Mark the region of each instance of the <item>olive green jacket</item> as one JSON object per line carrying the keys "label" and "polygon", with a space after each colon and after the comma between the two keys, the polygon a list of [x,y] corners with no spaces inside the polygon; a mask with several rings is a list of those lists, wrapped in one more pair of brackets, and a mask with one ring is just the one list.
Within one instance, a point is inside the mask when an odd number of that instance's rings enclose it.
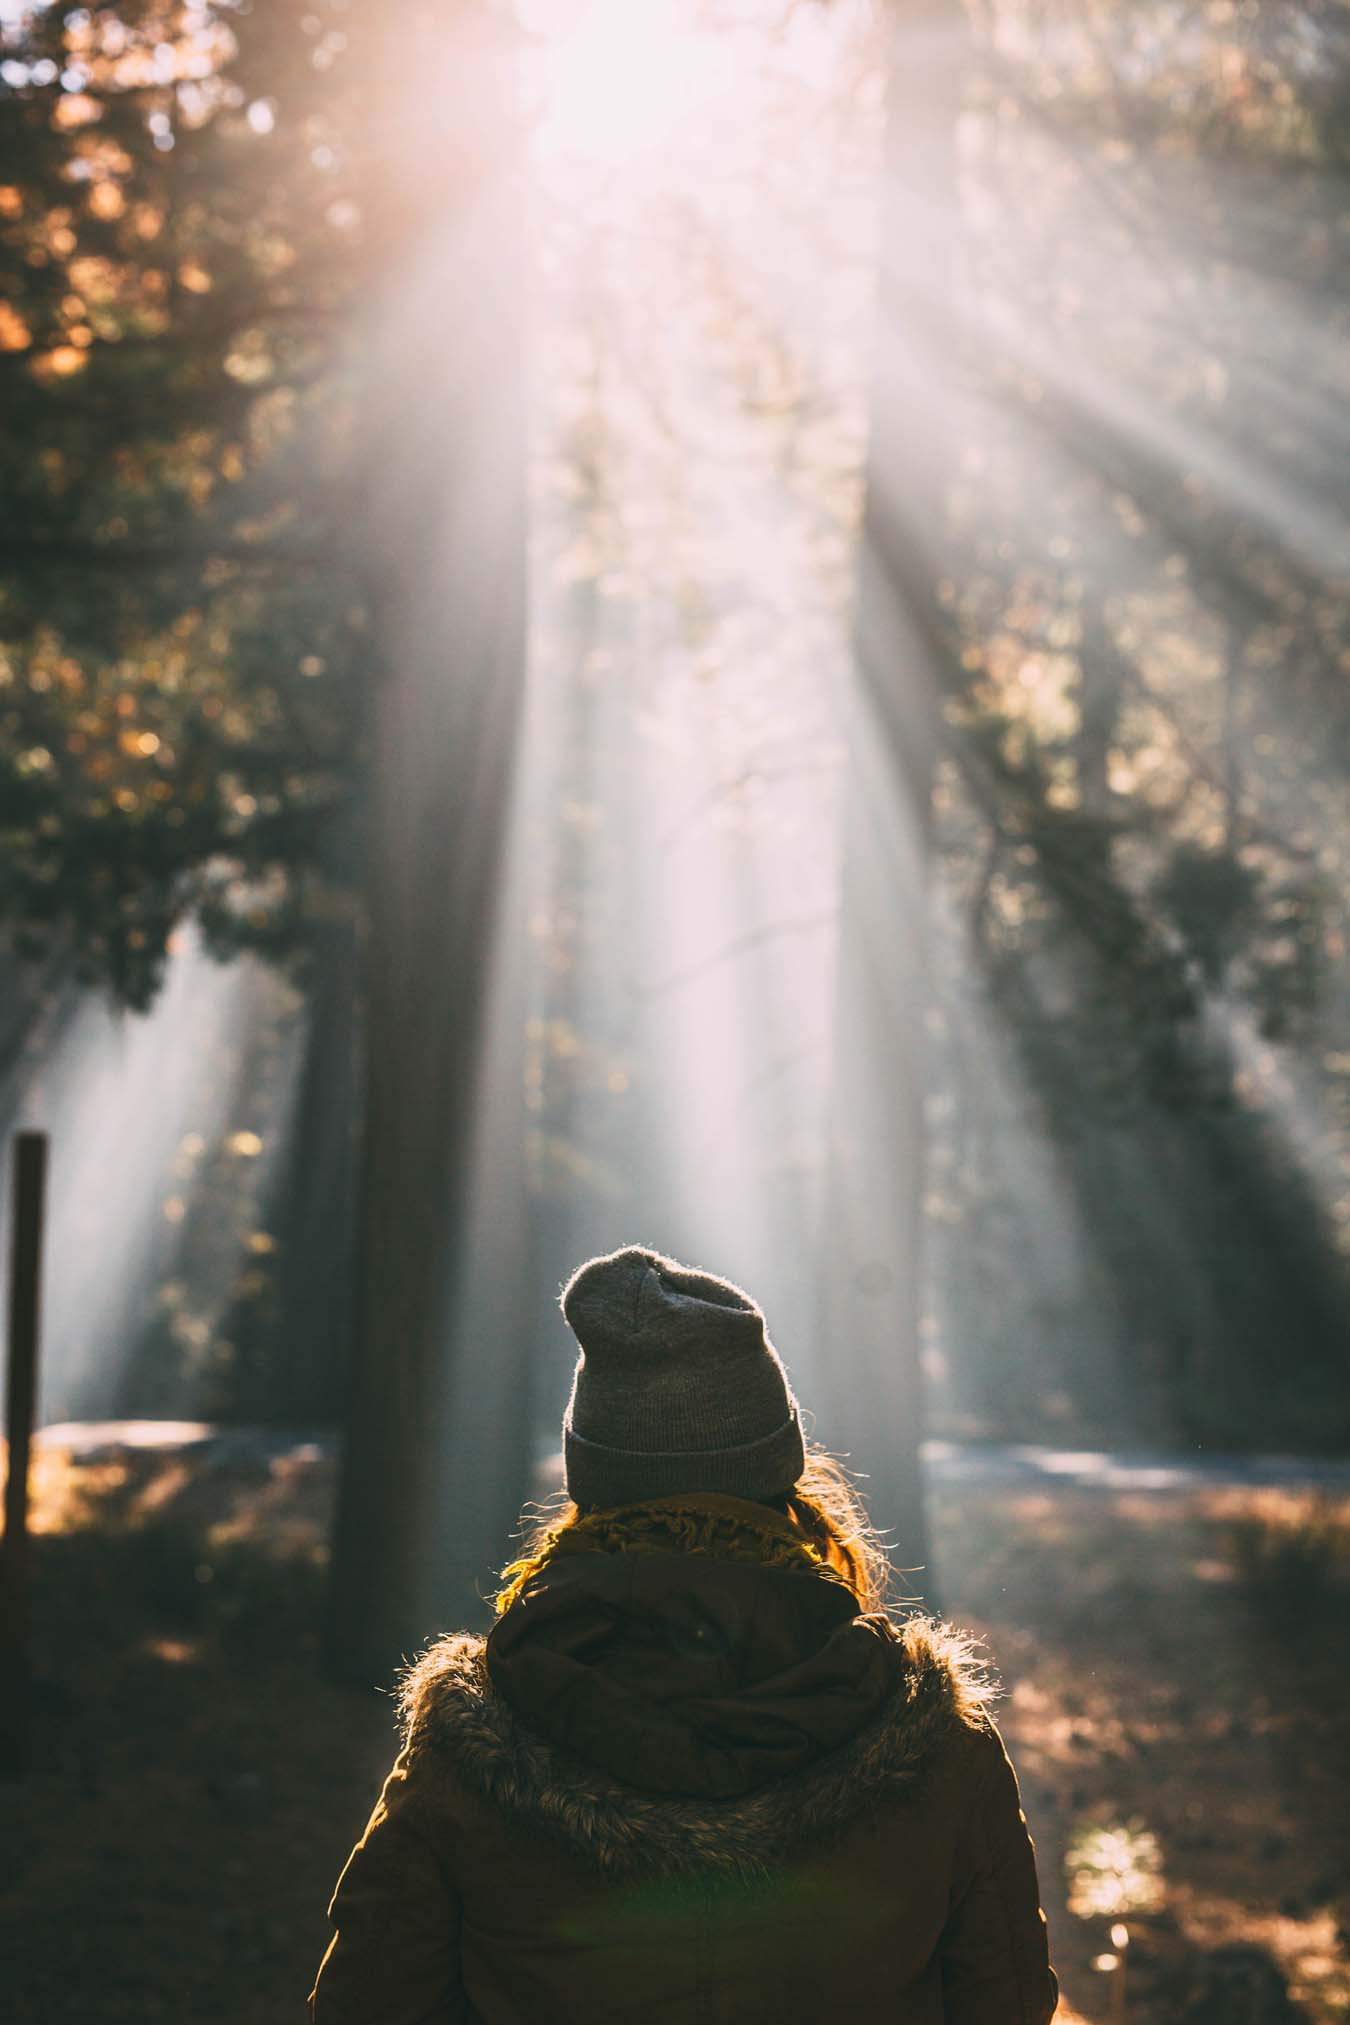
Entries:
{"label": "olive green jacket", "polygon": [[1057,2003],[1031,1848],[1014,1775],[962,1642],[928,1620],[859,1615],[847,1590],[811,1574],[684,1555],[564,1556],[529,1583],[487,1640],[452,1636],[431,1649],[407,1682],[405,1745],[329,1907],[336,1931],[310,2000],[313,2025],[777,2025],[782,2021],[893,2021],[893,2025],[1047,2025]]}

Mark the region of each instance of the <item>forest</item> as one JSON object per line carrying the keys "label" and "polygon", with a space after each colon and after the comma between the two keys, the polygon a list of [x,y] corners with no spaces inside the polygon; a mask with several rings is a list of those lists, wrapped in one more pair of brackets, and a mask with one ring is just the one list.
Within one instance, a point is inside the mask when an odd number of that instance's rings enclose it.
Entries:
{"label": "forest", "polygon": [[[367,1693],[438,1627],[477,1618],[525,1499],[551,1493],[572,1357],[557,1288],[588,1253],[644,1242],[753,1286],[823,1443],[846,1457],[917,1590],[988,1637],[1002,1665],[1070,2020],[1323,2025],[1350,2003],[1350,1875],[1334,1824],[1350,1775],[1339,1685],[1350,1562],[1350,624],[1350,6],[1313,0],[435,0],[2,0],[0,16],[0,1116],[50,1140],[33,1508],[34,1734],[65,1739],[29,1790],[61,1831],[22,2020],[280,2020],[372,1782],[389,1720]],[[113,1850],[148,1735],[193,1707],[237,1755],[205,1798],[183,1742],[161,1775],[184,1851],[217,1804],[279,1907],[296,1872],[311,1898],[231,1958],[238,1907],[191,1964],[188,2008],[142,1963],[100,2008],[60,1979],[59,1906],[91,1890],[74,1843]],[[308,1761],[278,1771],[272,1824],[249,1827],[245,1763],[269,1696],[322,1680]],[[87,1617],[144,1724],[84,1742],[64,1644]],[[275,1679],[264,1654],[292,1614],[304,1628]]]}

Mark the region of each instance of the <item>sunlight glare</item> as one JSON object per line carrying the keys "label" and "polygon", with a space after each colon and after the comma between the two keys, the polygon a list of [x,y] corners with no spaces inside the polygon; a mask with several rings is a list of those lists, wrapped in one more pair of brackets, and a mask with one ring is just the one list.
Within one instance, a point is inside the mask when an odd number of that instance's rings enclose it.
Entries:
{"label": "sunlight glare", "polygon": [[582,158],[609,165],[661,155],[682,125],[725,86],[728,63],[727,41],[697,33],[685,0],[535,0],[517,0],[520,23],[535,41],[532,65],[541,113],[535,141],[545,153]]}

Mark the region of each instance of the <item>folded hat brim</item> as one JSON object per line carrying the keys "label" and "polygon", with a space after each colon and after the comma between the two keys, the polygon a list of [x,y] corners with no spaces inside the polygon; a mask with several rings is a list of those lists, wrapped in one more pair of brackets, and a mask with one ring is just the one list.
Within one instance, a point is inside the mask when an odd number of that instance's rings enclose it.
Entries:
{"label": "folded hat brim", "polygon": [[795,1409],[782,1424],[758,1440],[735,1446],[683,1451],[636,1451],[616,1448],[584,1438],[565,1420],[563,1430],[564,1460],[569,1494],[578,1505],[603,1508],[682,1492],[717,1491],[749,1498],[773,1497],[787,1491],[798,1481],[805,1467],[805,1449],[799,1418]]}

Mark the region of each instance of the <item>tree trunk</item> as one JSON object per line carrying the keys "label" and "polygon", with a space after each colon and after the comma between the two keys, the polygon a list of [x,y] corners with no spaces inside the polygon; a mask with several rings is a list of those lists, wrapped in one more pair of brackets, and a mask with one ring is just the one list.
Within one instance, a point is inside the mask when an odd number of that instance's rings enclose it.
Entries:
{"label": "tree trunk", "polygon": [[273,1187],[265,1227],[274,1233],[280,1248],[276,1269],[276,1324],[278,1351],[269,1373],[266,1417],[296,1428],[332,1421],[345,1413],[350,1365],[351,1283],[358,1079],[357,999],[360,940],[349,895],[356,876],[355,822],[345,809],[332,825],[324,846],[326,880],[317,903],[323,914],[308,927],[314,950],[307,980],[306,1034],[298,1087],[284,1161]]}
{"label": "tree trunk", "polygon": [[[923,1179],[930,806],[939,721],[940,661],[947,649],[939,589],[945,562],[944,494],[949,472],[948,369],[957,335],[953,306],[953,246],[958,227],[955,144],[967,30],[959,0],[895,9],[890,34],[890,106],[884,172],[879,304],[853,682],[846,704],[849,753],[829,1140],[821,1232],[817,1431],[860,1474],[874,1521],[891,1535],[900,1566],[919,1569],[928,1563],[920,1457]],[[911,1583],[931,1597],[932,1577],[919,1572]]]}
{"label": "tree trunk", "polygon": [[443,9],[385,37],[392,127],[376,217],[388,235],[362,417],[366,438],[356,544],[373,590],[375,684],[367,854],[364,1135],[357,1181],[356,1282],[350,1416],[335,1535],[327,1647],[331,1669],[345,1678],[385,1681],[394,1662],[430,1634],[478,1614],[482,1583],[502,1560],[528,1478],[526,1229],[519,966],[525,952],[512,843],[512,803],[525,662],[521,131],[512,48],[476,8]]}

